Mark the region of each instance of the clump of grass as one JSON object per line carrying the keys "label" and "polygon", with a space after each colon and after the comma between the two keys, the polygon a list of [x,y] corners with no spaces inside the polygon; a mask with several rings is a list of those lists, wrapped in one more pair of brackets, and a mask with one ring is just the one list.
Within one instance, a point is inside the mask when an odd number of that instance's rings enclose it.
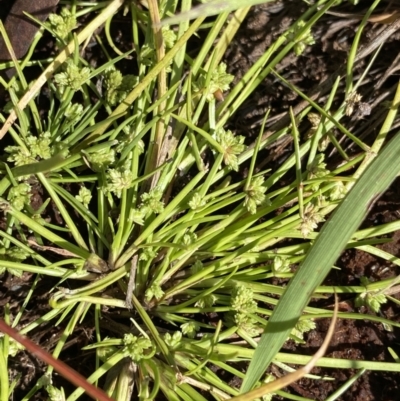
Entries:
{"label": "clump of grass", "polygon": [[[123,2],[115,0],[106,6],[74,2],[42,26],[55,36],[60,52],[32,86],[25,80],[24,67],[35,62],[30,54],[17,67],[17,78],[2,84],[7,88],[18,123],[12,125],[13,113],[4,128],[13,144],[5,148],[1,167],[0,196],[6,227],[1,232],[2,273],[21,275],[28,271],[43,279],[58,278],[51,292],[50,311],[19,330],[27,336],[40,324],[64,325],[64,332],[52,353],[57,359],[82,319],[92,319],[96,337],[82,352],[96,352],[96,363],[87,381],[102,385],[115,400],[129,399],[133,391],[142,400],[155,398],[161,391],[168,400],[204,399],[206,393],[221,399],[237,396],[242,390],[231,386],[221,371],[244,380],[242,392],[250,390],[262,377],[269,362],[307,364],[307,357],[278,353],[282,343],[289,338],[301,343],[303,334],[313,328],[314,318],[332,316],[333,312],[306,306],[311,296],[319,297],[334,292],[349,293],[377,312],[381,303],[390,300],[397,278],[376,283],[363,282],[350,288],[320,286],[344,246],[357,247],[397,264],[400,260],[376,248],[377,236],[398,230],[399,221],[368,230],[355,231],[375,195],[387,187],[398,171],[394,170],[372,185],[377,173],[382,174],[393,161],[393,153],[388,152],[369,169],[371,150],[379,152],[383,136],[392,125],[398,102],[398,92],[376,143],[370,148],[339,123],[349,105],[345,99],[337,111],[331,110],[333,99],[338,95],[339,77],[324,105],[299,92],[309,104],[295,116],[291,109],[286,126],[266,135],[263,126],[254,144],[224,127],[243,102],[290,52],[300,53],[313,44],[312,27],[335,1],[319,1],[275,41],[236,85],[221,59],[249,8],[237,10],[232,18],[227,12],[218,15],[208,30],[200,51],[194,59],[189,56],[187,42],[202,26],[204,18],[161,29],[159,20],[177,13],[176,3],[148,1],[148,10],[131,2],[124,10],[131,20],[133,50],[124,52],[117,48],[108,32],[113,18]],[[294,142],[294,152],[274,171],[257,171],[259,151],[288,134]],[[94,69],[82,54],[83,44],[104,21],[109,47],[96,34],[93,39],[108,61]],[[344,368],[400,370],[399,365],[388,362],[352,361],[324,358],[318,365]],[[343,164],[331,172],[327,166],[322,143],[328,136],[343,157]],[[351,160],[333,137],[333,127],[346,134],[363,153]],[[33,185],[42,187],[46,198],[39,209],[32,208],[30,196]],[[368,319],[395,326],[399,325],[380,317],[355,313],[339,313],[339,318]],[[34,99],[45,84],[49,106],[43,118]],[[5,317],[16,328],[35,293],[33,288],[18,314]],[[306,116],[316,121],[307,139],[302,138],[297,127]],[[65,224],[57,225],[45,219],[51,201]],[[82,31],[73,30],[82,15],[100,13]],[[267,327],[259,349],[274,342],[261,364],[256,342]],[[294,277],[287,289],[268,283],[272,277],[288,279]],[[247,377],[235,363],[253,360]],[[1,401],[7,400],[14,384],[2,386]],[[338,204],[340,208],[318,236],[318,230]],[[40,381],[23,399],[31,399],[46,381]],[[76,400],[84,391],[79,387],[65,399]],[[350,97],[354,86],[348,75],[345,98]],[[296,178],[285,186],[279,182],[292,173]],[[182,1],[182,11],[190,9],[190,2]],[[247,177],[236,173],[248,165]],[[121,65],[129,66],[130,74],[122,74]],[[51,378],[53,368],[49,365],[44,376]],[[296,245],[287,245],[290,238],[300,239]],[[350,177],[348,171],[356,166],[358,171]],[[10,356],[2,346],[4,362]]]}

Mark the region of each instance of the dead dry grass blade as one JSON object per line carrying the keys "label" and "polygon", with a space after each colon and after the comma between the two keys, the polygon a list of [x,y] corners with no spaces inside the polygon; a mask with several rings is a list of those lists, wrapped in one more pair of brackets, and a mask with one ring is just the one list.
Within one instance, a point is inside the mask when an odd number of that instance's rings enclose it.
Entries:
{"label": "dead dry grass blade", "polygon": [[326,352],[334,333],[335,327],[337,321],[339,301],[337,296],[335,293],[335,304],[333,316],[326,336],[320,348],[319,349],[305,366],[278,379],[263,385],[253,390],[230,399],[233,401],[250,401],[270,393],[275,392],[299,380],[308,374],[309,374],[320,358],[322,358]]}
{"label": "dead dry grass blade", "polygon": [[[18,108],[21,112],[36,95],[40,89],[51,77],[54,73],[66,60],[74,51],[76,45],[76,41],[71,41],[60,53],[48,67],[44,71],[29,90],[24,95],[10,114],[0,131],[0,139],[2,139],[17,118],[17,114],[15,108]],[[125,0],[113,0],[103,11],[86,26],[77,36],[77,42],[81,44],[100,26],[122,6]]]}
{"label": "dead dry grass blade", "polygon": [[60,360],[56,359],[52,355],[36,344],[28,338],[20,334],[14,329],[8,325],[0,318],[0,331],[8,335],[23,346],[33,354],[46,363],[50,365],[66,379],[78,387],[82,387],[93,399],[104,401],[114,401],[109,397],[100,389],[91,384],[80,374]]}

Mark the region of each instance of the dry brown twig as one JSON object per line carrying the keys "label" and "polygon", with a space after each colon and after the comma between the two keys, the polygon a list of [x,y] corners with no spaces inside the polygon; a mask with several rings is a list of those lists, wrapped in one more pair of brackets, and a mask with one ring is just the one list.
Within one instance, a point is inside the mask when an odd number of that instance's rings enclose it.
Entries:
{"label": "dry brown twig", "polygon": [[62,361],[53,357],[52,355],[28,338],[22,335],[16,330],[7,324],[0,318],[0,331],[11,337],[26,348],[27,350],[52,367],[67,380],[68,380],[77,387],[81,387],[94,399],[102,401],[113,401],[104,391],[90,383],[81,375]]}
{"label": "dry brown twig", "polygon": [[305,366],[297,370],[271,382],[265,384],[253,390],[230,399],[232,401],[250,401],[270,393],[275,392],[287,386],[309,374],[320,358],[324,356],[331,340],[333,336],[338,315],[338,310],[339,304],[337,295],[335,293],[335,304],[333,316],[326,336],[320,348],[319,349]]}
{"label": "dry brown twig", "polygon": [[[34,97],[38,94],[40,89],[50,78],[55,72],[66,60],[73,53],[76,44],[74,40],[66,46],[54,60],[44,71],[35,82],[33,85],[23,96],[10,114],[0,131],[0,141],[11,126],[16,120],[17,116],[15,109],[23,110]],[[80,32],[77,36],[77,43],[81,44],[100,26],[123,5],[124,0],[113,0],[109,5]]]}

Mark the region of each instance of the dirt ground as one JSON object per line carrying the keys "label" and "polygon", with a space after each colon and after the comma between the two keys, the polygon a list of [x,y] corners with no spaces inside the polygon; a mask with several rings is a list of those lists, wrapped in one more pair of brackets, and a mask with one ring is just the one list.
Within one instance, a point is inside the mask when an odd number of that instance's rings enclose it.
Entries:
{"label": "dirt ground", "polygon": [[[322,18],[313,30],[316,44],[308,47],[306,52],[300,57],[290,55],[278,65],[277,71],[287,79],[308,94],[313,93],[321,105],[327,100],[329,85],[325,88],[324,83],[333,81],[342,71],[356,30],[360,23],[358,19],[329,15]],[[269,46],[307,7],[305,2],[287,0],[254,7],[250,12],[225,57],[229,72],[235,75],[236,82]],[[400,32],[400,28],[392,33],[383,46],[372,69],[359,89],[368,114],[361,110],[342,122],[348,129],[369,144],[373,141],[386,114],[385,102],[392,99],[398,81]],[[367,321],[339,320],[337,328],[327,356],[346,359],[362,359],[378,361],[392,361],[388,346],[400,354],[399,329],[387,330],[380,324]],[[294,93],[271,76],[264,80],[251,97],[236,114],[229,127],[238,134],[246,136],[250,144],[258,133],[262,120],[268,108],[272,117],[267,124],[267,130],[276,130],[285,118],[290,105],[295,109],[301,107],[302,100]],[[400,275],[399,267],[358,250],[349,250],[344,252],[337,263],[341,270],[334,270],[325,281],[326,285],[359,285],[361,275],[375,281]],[[396,373],[370,372],[363,375],[339,400],[346,401],[394,401],[399,399],[400,375]],[[354,375],[356,371],[324,369],[317,368],[312,373],[334,377],[336,381],[319,381],[303,379],[286,389],[293,394],[316,400],[324,400],[350,377]],[[400,183],[398,179],[377,202],[362,227],[368,227],[400,219]],[[32,284],[33,276],[26,273],[21,279],[7,275],[0,276],[0,316],[4,306],[8,303],[12,312],[18,309]],[[17,359],[12,361],[11,369],[23,374],[16,391],[17,396],[24,395],[43,370],[43,363],[26,353]],[[78,355],[79,349],[88,343],[94,329],[89,322],[83,322],[79,327],[62,356],[64,361],[85,375],[85,362]],[[298,346],[289,341],[285,346],[285,351],[311,355],[317,350],[325,336],[329,324],[329,320],[319,320],[316,328],[306,336],[306,344]],[[24,326],[48,310],[48,292],[53,284],[47,280],[38,282],[35,297],[19,325]],[[274,168],[283,162],[292,149],[291,139],[287,137],[262,152],[260,169]],[[38,328],[32,339],[51,352],[62,331],[62,326]],[[389,26],[377,23],[369,23],[363,35],[362,46],[366,46]],[[400,231],[391,235],[392,242],[382,245],[383,249],[400,258]],[[400,322],[399,307],[389,302],[382,307],[381,314],[395,322]],[[357,61],[353,74],[356,79],[362,74],[371,58],[370,54]],[[0,0],[0,16],[3,21],[14,1]],[[328,148],[328,166],[337,166],[340,157]],[[351,311],[356,310],[351,300],[341,297],[341,309]],[[345,139],[337,137],[350,155],[358,153]],[[310,306],[326,306],[332,304],[332,299],[322,301],[313,300]],[[41,188],[37,188],[35,196],[39,205],[41,201]],[[364,1],[358,10],[363,11],[373,1]],[[123,34],[123,28],[113,26],[118,38]],[[305,121],[299,129],[304,133],[309,127]],[[284,374],[277,368],[273,368],[273,374]],[[381,2],[380,11],[390,2]],[[51,48],[46,42],[39,49]],[[49,218],[54,219],[56,214],[49,212]],[[51,37],[45,36],[44,40],[52,41]],[[60,381],[60,385],[68,386],[65,382]],[[343,100],[338,97],[337,105]],[[274,400],[282,399],[275,395]],[[349,6],[347,10],[356,11]]]}

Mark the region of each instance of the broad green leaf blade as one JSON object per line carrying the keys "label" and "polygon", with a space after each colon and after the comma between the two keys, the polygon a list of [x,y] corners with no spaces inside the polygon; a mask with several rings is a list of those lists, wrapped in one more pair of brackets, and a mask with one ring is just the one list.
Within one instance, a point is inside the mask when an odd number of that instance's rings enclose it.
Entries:
{"label": "broad green leaf blade", "polygon": [[167,18],[161,21],[160,25],[166,25],[175,24],[194,19],[200,17],[200,16],[205,17],[211,16],[225,12],[229,12],[234,11],[240,8],[248,7],[259,4],[266,3],[274,1],[275,0],[211,0],[211,1],[193,8],[190,10],[169,18]]}
{"label": "broad green leaf blade", "polygon": [[[266,329],[257,348],[242,385],[241,392],[247,392],[253,388],[289,336],[291,330],[297,322],[315,289],[319,286],[328,273],[346,244],[365,217],[370,207],[379,196],[391,183],[400,171],[400,166],[398,162],[400,151],[400,133],[397,133],[365,171],[323,227],[314,244],[285,291],[268,322]],[[400,90],[398,88],[394,104],[396,105]]]}

